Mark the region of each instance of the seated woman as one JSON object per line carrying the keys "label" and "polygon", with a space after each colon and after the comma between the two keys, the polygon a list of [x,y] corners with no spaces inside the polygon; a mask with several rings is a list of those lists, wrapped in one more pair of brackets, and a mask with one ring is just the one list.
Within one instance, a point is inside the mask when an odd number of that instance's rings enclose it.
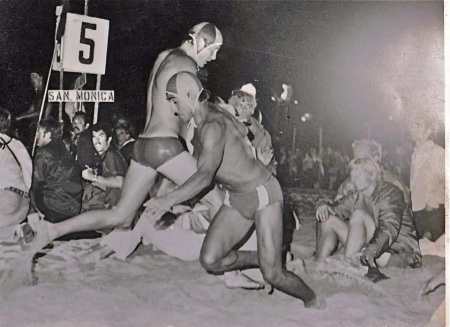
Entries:
{"label": "seated woman", "polygon": [[20,141],[13,138],[7,134],[11,124],[11,115],[9,111],[5,109],[0,109],[0,240],[7,241],[13,241],[14,236],[17,224],[21,223],[25,219],[28,212],[30,203],[29,190],[31,186],[32,170],[32,161],[25,147]]}
{"label": "seated woman", "polygon": [[325,219],[319,223],[321,235],[316,254],[316,260],[323,260],[332,255],[339,241],[345,249],[345,255],[349,257],[361,253],[361,262],[371,267],[383,267],[390,265],[401,267],[409,266],[415,268],[421,266],[421,256],[418,241],[409,208],[405,203],[402,191],[397,187],[382,180],[380,166],[371,158],[358,158],[352,160],[349,165],[351,180],[356,189],[329,206]]}

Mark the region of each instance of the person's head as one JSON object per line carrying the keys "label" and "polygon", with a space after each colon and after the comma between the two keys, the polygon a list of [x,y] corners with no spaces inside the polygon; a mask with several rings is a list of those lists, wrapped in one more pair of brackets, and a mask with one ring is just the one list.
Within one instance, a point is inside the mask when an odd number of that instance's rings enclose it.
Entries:
{"label": "person's head", "polygon": [[435,136],[437,130],[436,125],[432,120],[426,117],[421,118],[416,120],[410,123],[409,130],[410,130],[411,138],[416,144],[420,144],[425,142],[431,139]]}
{"label": "person's head", "polygon": [[117,123],[116,123],[114,127],[114,131],[116,139],[117,145],[120,147],[126,142],[130,140],[132,136],[131,128],[129,123],[125,121],[121,121]]}
{"label": "person's head", "polygon": [[171,77],[168,82],[166,88],[166,98],[170,103],[174,114],[180,117],[181,121],[188,122],[192,118],[197,107],[198,103],[205,100],[204,90],[200,81],[195,74],[188,72],[180,72]]}
{"label": "person's head", "polygon": [[189,44],[193,47],[193,51],[188,54],[196,61],[198,67],[201,68],[208,62],[216,59],[216,55],[220,48],[223,42],[223,38],[221,33],[219,29],[213,24],[208,22],[203,22],[194,26],[189,30],[188,37],[185,41],[189,42]]}
{"label": "person's head", "polygon": [[376,184],[376,181],[381,178],[381,170],[378,164],[373,158],[369,157],[365,157],[361,158],[356,158],[351,161],[348,165],[350,172],[351,180],[355,186],[358,191],[363,191]]}
{"label": "person's head", "polygon": [[0,133],[6,134],[10,128],[12,119],[11,114],[7,109],[1,108],[0,109]]}
{"label": "person's head", "polygon": [[99,154],[103,154],[109,147],[112,139],[113,133],[112,128],[108,125],[110,124],[102,123],[97,123],[99,124],[94,124],[92,130],[92,138],[93,144],[96,150]]}
{"label": "person's head", "polygon": [[257,103],[256,102],[256,89],[251,83],[243,85],[239,90],[233,90],[229,99],[228,98],[228,103],[234,107],[241,118],[247,119],[254,114]]}
{"label": "person's head", "polygon": [[352,145],[353,153],[353,158],[357,158],[370,157],[376,161],[378,164],[381,160],[382,156],[382,147],[378,142],[371,140],[365,139],[361,139],[361,140],[354,141]]}
{"label": "person's head", "polygon": [[88,115],[84,112],[82,111],[79,111],[75,112],[73,117],[72,119],[72,123],[73,133],[78,134],[89,128],[90,124],[90,119]]}
{"label": "person's head", "polygon": [[32,72],[30,75],[30,80],[31,84],[34,89],[34,90],[38,90],[42,88],[43,84],[43,80],[42,76],[41,76],[37,73],[36,72]]}
{"label": "person's head", "polygon": [[36,136],[36,144],[38,147],[42,147],[48,144],[53,140],[62,139],[63,131],[63,127],[61,123],[55,120],[50,118],[51,119],[46,119],[39,121],[38,128]]}

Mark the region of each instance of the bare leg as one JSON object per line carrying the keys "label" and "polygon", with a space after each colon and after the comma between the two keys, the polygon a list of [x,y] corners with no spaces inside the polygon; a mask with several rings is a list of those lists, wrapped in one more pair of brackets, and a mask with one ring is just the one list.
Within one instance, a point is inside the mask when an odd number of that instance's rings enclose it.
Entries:
{"label": "bare leg", "polygon": [[343,221],[339,218],[331,214],[328,219],[324,222],[318,223],[318,229],[320,229],[320,237],[317,242],[316,253],[316,260],[319,261],[324,260],[332,254],[335,248],[338,241],[342,243],[345,247],[348,233],[348,225]]}
{"label": "bare leg", "polygon": [[347,239],[345,247],[345,256],[349,257],[354,255],[360,252],[364,245],[369,242],[373,235],[375,228],[374,218],[365,211],[361,210],[355,210],[352,215],[350,219],[348,231]]}
{"label": "bare leg", "polygon": [[[158,172],[174,182],[177,185],[181,185],[197,171],[197,162],[195,158],[187,152],[182,152],[182,153],[168,161],[158,168]],[[224,192],[216,186],[200,200],[203,204],[207,206],[209,210],[211,218],[215,216],[223,203],[224,196]]]}
{"label": "bare leg", "polygon": [[235,270],[242,268],[254,268],[258,267],[258,259],[255,251],[234,251],[233,247],[244,238],[253,223],[249,220],[242,217],[239,212],[232,208],[227,206],[222,206],[209,227],[204,241],[202,247],[200,255],[200,261],[202,265],[206,270],[214,273],[218,273]]}
{"label": "bare leg", "polygon": [[151,168],[140,165],[132,160],[124,180],[120,199],[117,205],[114,209],[106,210],[99,210],[89,211],[57,224],[47,224],[48,233],[48,237],[52,240],[70,233],[75,232],[115,227],[122,225],[126,226],[130,224],[137,210],[141,206],[153,184],[158,173]]}
{"label": "bare leg", "polygon": [[286,270],[282,265],[282,234],[283,230],[282,221],[282,203],[276,203],[257,212],[255,216],[255,223],[258,240],[258,257],[261,270],[265,280],[279,290],[287,294],[302,300],[306,307],[324,308],[325,304],[324,300],[317,297],[313,290],[298,276],[293,273]]}

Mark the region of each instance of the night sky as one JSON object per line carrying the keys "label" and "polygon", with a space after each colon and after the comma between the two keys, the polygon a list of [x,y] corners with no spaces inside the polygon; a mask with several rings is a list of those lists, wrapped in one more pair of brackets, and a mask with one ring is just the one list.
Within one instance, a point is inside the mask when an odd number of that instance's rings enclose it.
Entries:
{"label": "night sky", "polygon": [[[133,116],[139,126],[144,118],[148,75],[158,52],[178,45],[190,27],[202,21],[214,22],[224,34],[224,44],[215,62],[207,65],[208,76],[207,87],[226,100],[233,89],[251,81],[257,88],[258,107],[264,114],[263,123],[272,133],[276,133],[274,121],[277,110],[270,96],[282,93],[281,83],[292,84],[298,105],[289,105],[289,120],[284,112],[278,112],[286,145],[291,141],[293,127],[297,126],[297,143],[300,147],[317,146],[318,138],[317,125],[324,126],[324,144],[347,149],[354,139],[366,137],[369,126],[372,137],[388,148],[399,144],[406,117],[425,110],[439,116],[443,113],[444,87],[443,45],[444,9],[443,2],[393,1],[364,1],[360,2],[316,1],[148,1],[142,0],[110,1],[89,0],[89,15],[110,20],[109,42],[106,74],[102,78],[102,89],[113,89],[116,94],[116,106]],[[29,73],[36,70],[46,77],[52,55],[57,1],[28,1],[0,1],[0,40],[1,104],[18,114],[27,110],[31,102],[32,92],[29,81]],[[71,12],[83,14],[84,2],[71,0]],[[312,113],[313,119],[304,124],[299,118],[306,112]],[[53,72],[50,89],[57,88],[58,73]],[[70,84],[74,77],[67,73],[65,82]],[[99,104],[103,113],[110,109],[107,105]],[[95,78],[91,75],[88,85],[95,85]]]}

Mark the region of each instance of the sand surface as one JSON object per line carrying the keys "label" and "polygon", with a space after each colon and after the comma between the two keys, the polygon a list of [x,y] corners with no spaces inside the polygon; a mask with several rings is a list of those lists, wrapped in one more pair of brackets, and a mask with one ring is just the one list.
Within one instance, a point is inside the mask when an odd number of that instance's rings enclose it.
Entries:
{"label": "sand surface", "polygon": [[[314,237],[314,217],[309,206],[299,210],[302,225],[293,235],[292,251],[295,259],[288,265],[291,270],[299,272],[300,263],[299,258],[305,258],[307,275],[302,275],[314,290],[326,297],[327,307],[323,310],[305,309],[302,302],[276,291],[270,296],[267,289],[256,291],[225,288],[222,281],[204,271],[198,262],[184,262],[168,256],[151,246],[140,246],[134,254],[125,261],[109,258],[94,264],[83,264],[78,258],[96,244],[99,240],[80,240],[54,243],[54,248],[46,251],[46,255],[37,259],[34,268],[34,278],[29,274],[9,269],[20,259],[25,260],[18,247],[1,248],[0,295],[0,326],[172,326],[176,327],[189,326],[334,326],[427,326],[431,316],[445,298],[445,288],[441,287],[424,299],[417,296],[420,285],[445,265],[444,258],[431,255],[425,255],[421,269],[405,269],[389,268],[382,271],[391,278],[374,284],[363,278],[364,270],[360,267],[348,265],[332,260],[318,268],[309,258],[313,254]],[[31,269],[31,265],[22,264],[22,269]],[[437,325],[444,326],[444,321]]]}

